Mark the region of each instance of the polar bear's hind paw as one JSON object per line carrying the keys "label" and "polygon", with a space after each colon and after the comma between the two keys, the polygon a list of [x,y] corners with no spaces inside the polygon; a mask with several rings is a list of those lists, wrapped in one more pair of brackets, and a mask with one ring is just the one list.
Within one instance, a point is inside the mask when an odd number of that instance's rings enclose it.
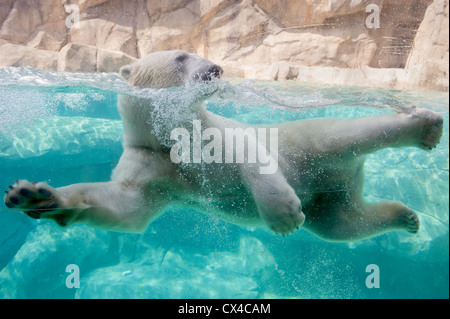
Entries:
{"label": "polar bear's hind paw", "polygon": [[401,214],[400,220],[405,230],[412,234],[416,234],[419,230],[420,226],[419,218],[418,217],[414,211],[408,208],[407,207],[402,215]]}
{"label": "polar bear's hind paw", "polygon": [[442,116],[438,113],[425,109],[417,109],[415,114],[412,116],[421,120],[421,127],[422,127],[420,139],[420,147],[427,150],[430,150],[436,147],[440,141],[443,133],[443,120]]}

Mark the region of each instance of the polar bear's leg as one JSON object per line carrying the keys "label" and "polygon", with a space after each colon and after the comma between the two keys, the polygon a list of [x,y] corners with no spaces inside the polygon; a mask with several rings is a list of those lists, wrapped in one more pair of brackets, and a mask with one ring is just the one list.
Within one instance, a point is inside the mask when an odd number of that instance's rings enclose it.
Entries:
{"label": "polar bear's leg", "polygon": [[325,136],[321,137],[325,143],[327,151],[336,152],[342,154],[367,154],[385,147],[393,147],[414,146],[428,150],[432,149],[439,143],[443,130],[443,119],[441,115],[435,112],[425,109],[417,109],[413,114],[390,114],[371,117],[359,118],[344,120],[338,120],[332,124],[328,123],[326,129],[323,130]]}
{"label": "polar bear's leg", "polygon": [[12,186],[10,186],[4,198],[5,203],[8,207],[23,211],[32,218],[39,218],[52,219],[62,226],[66,226],[76,223],[81,223],[110,230],[133,232],[140,232],[144,230],[150,221],[160,213],[168,202],[159,193],[153,196],[150,184],[157,174],[166,174],[165,169],[168,167],[160,163],[165,161],[151,151],[144,148],[131,148],[126,148],[114,172],[112,181],[96,183],[80,183],[58,188],[54,188],[44,183],[30,183],[24,180],[18,181]]}
{"label": "polar bear's leg", "polygon": [[61,226],[66,226],[78,223],[82,223],[112,230],[131,231],[139,231],[140,225],[136,220],[136,214],[139,209],[139,192],[125,189],[115,182],[75,184],[59,188],[54,188],[44,183],[30,183],[24,179],[11,186],[4,199],[8,207],[22,210],[30,217],[37,219],[52,219]]}
{"label": "polar bear's leg", "polygon": [[252,172],[252,165],[241,166],[242,175],[252,194],[256,204],[260,216],[271,230],[282,235],[287,235],[298,229],[304,223],[305,216],[301,210],[301,204],[300,200],[295,193],[294,189],[288,184],[283,175],[279,170],[274,174],[261,174]]}
{"label": "polar bear's leg", "polygon": [[415,212],[403,204],[398,202],[386,201],[368,204],[364,203],[336,212],[326,215],[322,215],[317,218],[308,219],[314,224],[306,227],[311,231],[324,239],[332,241],[346,241],[359,240],[380,234],[388,231],[399,230],[405,230],[413,234],[418,232],[420,224],[418,217]]}

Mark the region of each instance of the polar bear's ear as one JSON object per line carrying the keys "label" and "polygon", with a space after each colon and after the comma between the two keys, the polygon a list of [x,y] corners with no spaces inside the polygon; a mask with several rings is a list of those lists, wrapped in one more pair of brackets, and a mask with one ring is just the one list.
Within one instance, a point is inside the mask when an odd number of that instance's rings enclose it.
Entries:
{"label": "polar bear's ear", "polygon": [[124,79],[125,78],[127,81],[130,77],[133,69],[132,65],[127,65],[120,68],[120,73]]}

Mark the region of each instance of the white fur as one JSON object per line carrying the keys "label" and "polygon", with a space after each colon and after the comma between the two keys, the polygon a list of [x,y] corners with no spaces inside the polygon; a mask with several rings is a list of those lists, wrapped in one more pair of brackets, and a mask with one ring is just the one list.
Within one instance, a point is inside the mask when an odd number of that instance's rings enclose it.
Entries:
{"label": "white fur", "polygon": [[[413,211],[400,203],[388,202],[365,204],[362,195],[364,155],[384,147],[418,146],[427,149],[434,147],[439,141],[442,131],[442,117],[428,110],[418,110],[413,114],[393,114],[355,119],[313,119],[278,124],[279,142],[278,159],[278,169],[275,174],[259,174],[260,163],[237,164],[215,163],[204,165],[174,164],[159,137],[154,135],[154,122],[152,101],[128,96],[120,96],[118,108],[124,123],[123,154],[109,182],[76,184],[54,189],[44,183],[32,184],[25,181],[18,181],[4,198],[9,207],[28,209],[31,217],[50,218],[64,226],[78,222],[118,231],[143,232],[150,222],[172,204],[179,203],[222,218],[236,224],[257,226],[266,225],[275,232],[285,235],[293,232],[303,224],[304,228],[325,239],[338,241],[360,239],[390,230],[405,229],[413,233],[418,231],[419,220]],[[206,73],[215,64],[196,55],[179,50],[153,53],[132,64],[122,68],[121,73],[132,85],[159,88],[188,85]],[[247,128],[249,125],[213,114],[204,107],[192,107],[187,113],[186,124],[192,121],[191,115],[200,120],[203,128],[217,128],[223,133],[226,128]]]}

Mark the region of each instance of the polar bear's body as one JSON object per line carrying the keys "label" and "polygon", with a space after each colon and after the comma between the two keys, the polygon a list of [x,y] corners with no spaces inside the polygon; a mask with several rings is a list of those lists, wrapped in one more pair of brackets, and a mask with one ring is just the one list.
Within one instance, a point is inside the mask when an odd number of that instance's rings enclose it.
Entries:
{"label": "polar bear's body", "polygon": [[[277,170],[272,174],[260,174],[261,163],[212,163],[203,165],[175,164],[168,150],[154,133],[153,101],[129,96],[120,96],[118,106],[124,125],[123,145],[124,152],[109,182],[76,184],[54,189],[44,183],[15,182],[5,197],[7,207],[23,208],[30,217],[53,219],[62,226],[79,223],[120,231],[144,231],[149,223],[172,204],[180,203],[219,217],[236,224],[255,226],[267,225],[272,230],[283,235],[291,233],[301,226],[326,240],[341,241],[361,239],[387,231],[403,229],[415,234],[419,227],[418,217],[412,210],[400,203],[386,201],[370,204],[365,203],[362,195],[364,155],[385,147],[415,146],[430,150],[438,143],[442,132],[442,116],[430,111],[419,109],[411,114],[392,114],[354,119],[311,119],[259,127],[278,130],[278,150],[271,154],[277,161]],[[221,75],[221,68],[209,61],[182,51],[167,51],[153,53],[138,61],[121,69],[122,76],[132,85],[144,87],[163,88],[188,85],[197,81],[208,81]],[[247,128],[253,126],[220,116],[206,110],[201,100],[191,104],[188,114],[201,122],[202,128],[214,128],[223,133],[226,128]],[[193,118],[186,118],[188,124]]]}

